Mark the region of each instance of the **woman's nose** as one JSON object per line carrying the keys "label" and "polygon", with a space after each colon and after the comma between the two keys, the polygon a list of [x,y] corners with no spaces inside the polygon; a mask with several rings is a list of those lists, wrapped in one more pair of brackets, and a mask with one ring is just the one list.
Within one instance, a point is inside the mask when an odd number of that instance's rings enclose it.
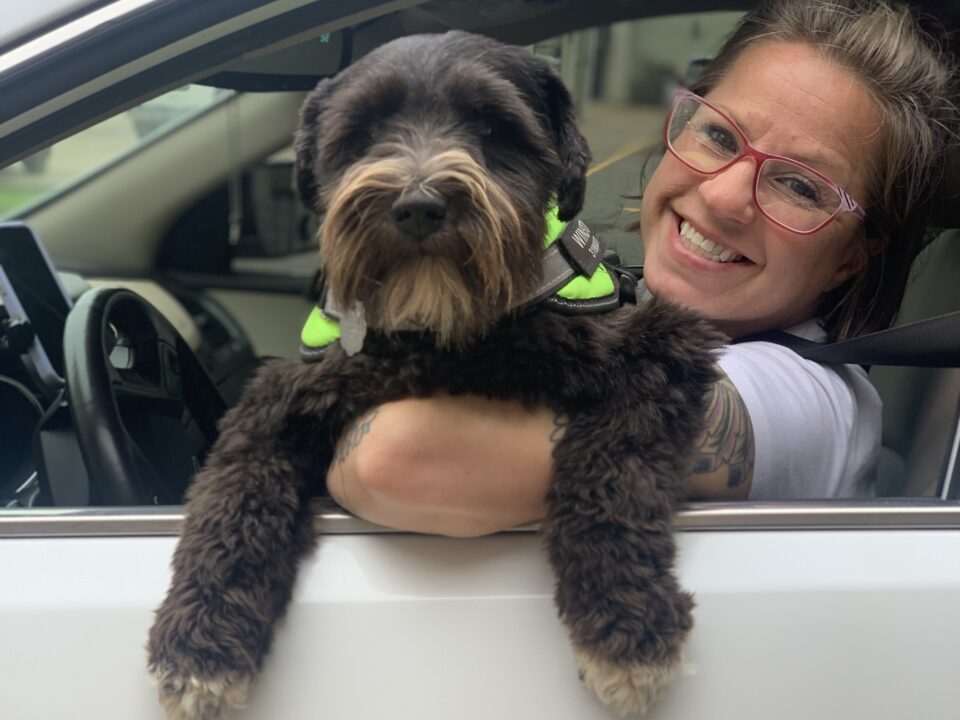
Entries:
{"label": "woman's nose", "polygon": [[756,166],[755,161],[749,158],[743,158],[725,170],[702,181],[699,186],[699,191],[709,209],[718,217],[733,220],[744,224],[752,222],[756,216],[757,210],[754,200],[753,186],[755,181]]}

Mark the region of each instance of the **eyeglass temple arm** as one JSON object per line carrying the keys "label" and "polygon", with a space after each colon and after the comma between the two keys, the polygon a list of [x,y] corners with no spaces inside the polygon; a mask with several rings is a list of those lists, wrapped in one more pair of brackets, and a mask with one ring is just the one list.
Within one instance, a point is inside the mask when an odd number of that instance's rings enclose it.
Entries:
{"label": "eyeglass temple arm", "polygon": [[852,212],[856,214],[859,219],[864,220],[866,216],[865,212],[859,204],[845,191],[841,188],[838,187],[837,190],[841,199],[841,203],[840,210],[846,212]]}

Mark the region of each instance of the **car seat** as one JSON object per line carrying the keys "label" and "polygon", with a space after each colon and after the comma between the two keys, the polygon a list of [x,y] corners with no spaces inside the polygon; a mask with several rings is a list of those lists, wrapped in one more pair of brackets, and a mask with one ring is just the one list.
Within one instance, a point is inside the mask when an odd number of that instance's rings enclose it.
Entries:
{"label": "car seat", "polygon": [[[870,376],[884,403],[882,447],[876,487],[879,496],[928,496],[935,495],[946,468],[946,461],[952,442],[960,398],[960,369],[948,368],[873,367]],[[960,229],[940,232],[915,261],[898,320],[901,324],[960,310]]]}

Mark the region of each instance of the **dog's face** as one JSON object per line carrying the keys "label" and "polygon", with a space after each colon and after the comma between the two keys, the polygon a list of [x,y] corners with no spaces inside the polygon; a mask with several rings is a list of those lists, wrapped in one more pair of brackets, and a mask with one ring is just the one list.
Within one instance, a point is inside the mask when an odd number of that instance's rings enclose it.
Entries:
{"label": "dog's face", "polygon": [[540,282],[546,207],[555,197],[562,220],[573,216],[582,206],[589,151],[575,123],[570,95],[547,63],[523,50],[459,31],[438,35],[411,36],[384,45],[333,78],[321,82],[303,106],[296,142],[296,179],[301,198],[314,211],[327,214],[319,237],[326,282],[343,308],[363,302],[368,324],[388,332],[410,328],[431,331],[440,346],[457,346],[480,335]]}

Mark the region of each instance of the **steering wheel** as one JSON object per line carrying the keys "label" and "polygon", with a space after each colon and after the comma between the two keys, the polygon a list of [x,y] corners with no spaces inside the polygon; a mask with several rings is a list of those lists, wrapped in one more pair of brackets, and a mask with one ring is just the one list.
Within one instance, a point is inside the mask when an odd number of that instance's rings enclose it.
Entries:
{"label": "steering wheel", "polygon": [[67,317],[64,336],[64,354],[68,401],[81,451],[90,479],[91,505],[179,504],[193,475],[217,436],[217,422],[227,407],[222,395],[184,339],[164,316],[139,295],[118,287],[98,287],[83,293]]}

